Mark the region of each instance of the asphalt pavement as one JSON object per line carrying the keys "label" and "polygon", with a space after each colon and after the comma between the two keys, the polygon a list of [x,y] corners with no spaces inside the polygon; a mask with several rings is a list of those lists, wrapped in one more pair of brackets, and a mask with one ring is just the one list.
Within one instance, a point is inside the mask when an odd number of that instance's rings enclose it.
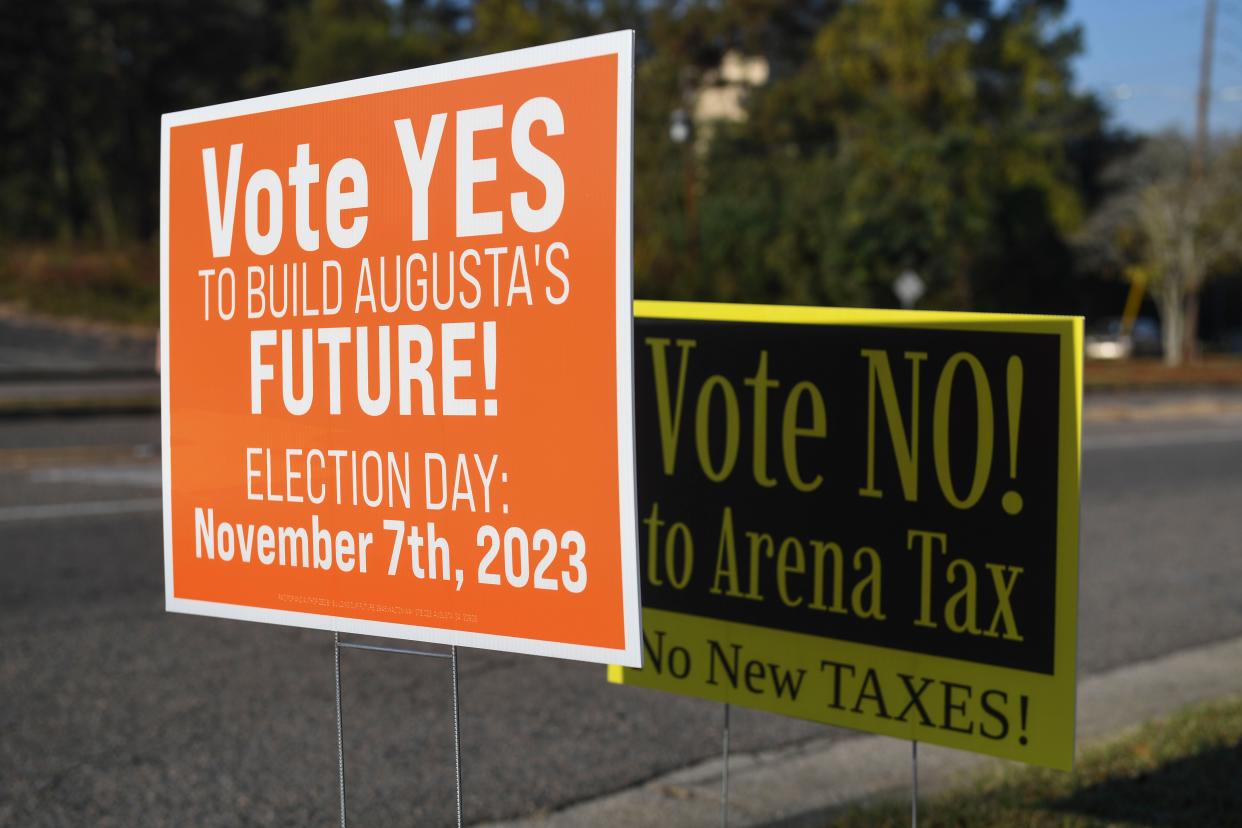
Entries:
{"label": "asphalt pavement", "polygon": [[155,333],[147,328],[43,318],[13,311],[0,305],[0,382],[84,379],[91,380],[113,377],[131,377],[149,375],[155,370]]}
{"label": "asphalt pavement", "polygon": [[[163,609],[158,416],[82,408],[0,416],[0,769],[0,826],[336,825],[338,800],[331,635],[323,632],[168,614]],[[1081,681],[1242,636],[1242,513],[1242,394],[1218,392],[1089,396],[1085,432],[1080,613]],[[473,823],[550,813],[697,766],[719,752],[721,708],[715,704],[606,683],[602,666],[464,649],[460,660],[465,821]],[[349,825],[451,825],[454,814],[450,678],[445,660],[346,650],[342,656]],[[0,390],[34,382],[45,391],[83,383],[148,381],[152,343],[102,348],[89,336],[43,361],[42,375],[4,369],[0,350]],[[863,749],[859,735],[753,711],[733,710],[732,748],[739,757],[834,741],[851,750]],[[38,331],[6,340],[0,323],[0,349],[38,348]]]}
{"label": "asphalt pavement", "polygon": [[84,322],[71,322],[19,315],[0,306],[0,418],[25,417],[36,415],[80,416],[101,413],[132,413],[158,411],[159,383],[156,371],[156,336],[152,330]]}
{"label": "asphalt pavement", "polygon": [[[334,821],[337,795],[331,635],[327,633],[163,613],[157,416],[10,418],[0,422],[0,629],[4,642],[0,673],[0,825],[324,825]],[[1207,417],[1087,422],[1084,464],[1080,626],[1081,677],[1242,634],[1242,560],[1237,539],[1242,528],[1242,416],[1226,412]],[[465,809],[468,823],[547,812],[625,788],[711,757],[719,750],[719,706],[605,682],[602,667],[465,649],[461,661]],[[345,740],[351,825],[450,824],[454,805],[449,673],[443,660],[349,651],[343,654]],[[853,735],[761,713],[736,710],[732,748],[740,754]]]}

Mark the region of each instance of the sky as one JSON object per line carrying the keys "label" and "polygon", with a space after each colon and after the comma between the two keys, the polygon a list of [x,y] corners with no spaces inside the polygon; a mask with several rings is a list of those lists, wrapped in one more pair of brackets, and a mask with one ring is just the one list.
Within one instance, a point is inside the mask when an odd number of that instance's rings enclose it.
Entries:
{"label": "sky", "polygon": [[[1074,64],[1078,87],[1098,93],[1110,109],[1117,124],[1138,132],[1151,132],[1171,127],[1193,133],[1205,0],[1070,0],[1066,21],[1082,25],[1085,49]],[[1242,132],[1242,0],[1219,0],[1212,79],[1213,98],[1208,116],[1211,132]]]}

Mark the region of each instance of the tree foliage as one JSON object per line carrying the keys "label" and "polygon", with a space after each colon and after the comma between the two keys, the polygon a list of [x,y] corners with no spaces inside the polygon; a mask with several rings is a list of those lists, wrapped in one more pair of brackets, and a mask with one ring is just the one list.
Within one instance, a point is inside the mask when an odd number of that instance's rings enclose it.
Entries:
{"label": "tree foliage", "polygon": [[948,307],[1041,307],[1041,293],[1055,303],[1072,268],[1066,239],[1087,210],[1087,184],[1097,171],[1077,165],[1091,143],[1106,144],[1102,112],[1093,99],[1072,92],[1068,61],[1078,49],[1077,32],[1056,26],[1060,2],[1017,2],[998,12],[987,3],[952,3],[933,0],[873,0],[840,4],[811,35],[785,51],[787,70],[753,95],[750,119],[725,132],[701,167],[700,244],[671,270],[700,270],[696,283],[705,296],[846,304],[892,303],[891,282],[903,269],[914,268],[932,287],[932,303]]}
{"label": "tree foliage", "polygon": [[41,0],[35,3],[5,3],[0,11],[0,79],[6,99],[0,110],[0,234],[9,238],[109,244],[154,234],[158,218],[159,114],[272,91],[285,84],[286,38],[283,23],[286,5],[278,0],[263,4],[242,0],[201,3],[191,0]]}
{"label": "tree foliage", "polygon": [[[1098,102],[1073,90],[1069,62],[1080,47],[1078,33],[1060,23],[1063,0],[424,0],[42,0],[36,4],[7,4],[0,14],[0,75],[7,93],[0,117],[0,240],[104,246],[154,239],[157,224],[158,116],[163,112],[623,28],[637,29],[635,264],[639,296],[842,304],[891,304],[891,280],[905,268],[915,269],[930,285],[929,304],[946,307],[1062,309],[1073,266],[1067,241],[1097,193],[1099,172],[1114,145]],[[701,133],[680,144],[670,137],[670,120],[693,108],[729,51],[766,58],[771,79],[749,92],[742,121],[695,124]]]}
{"label": "tree foliage", "polygon": [[1213,147],[1210,174],[1196,175],[1190,142],[1179,134],[1169,133],[1148,140],[1133,154],[1111,165],[1104,178],[1112,190],[1079,237],[1085,254],[1104,267],[1145,279],[1160,309],[1166,362],[1178,365],[1187,355],[1193,356],[1197,341],[1198,299],[1206,280],[1227,265],[1236,265],[1242,253],[1242,227],[1237,220],[1242,210],[1242,143],[1233,141]]}

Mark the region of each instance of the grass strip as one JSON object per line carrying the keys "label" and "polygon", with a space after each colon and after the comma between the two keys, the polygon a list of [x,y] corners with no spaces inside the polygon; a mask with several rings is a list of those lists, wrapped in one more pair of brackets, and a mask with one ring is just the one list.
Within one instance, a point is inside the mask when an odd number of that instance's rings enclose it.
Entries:
{"label": "grass strip", "polygon": [[[1170,828],[1242,825],[1242,698],[1192,708],[1169,718],[1152,722],[1120,739],[1081,753],[1074,772],[1066,773],[1036,768],[1005,767],[963,788],[920,800],[919,828],[971,828],[993,826],[1012,828]],[[853,808],[828,821],[825,828],[862,828],[910,826],[909,803],[893,801]]]}

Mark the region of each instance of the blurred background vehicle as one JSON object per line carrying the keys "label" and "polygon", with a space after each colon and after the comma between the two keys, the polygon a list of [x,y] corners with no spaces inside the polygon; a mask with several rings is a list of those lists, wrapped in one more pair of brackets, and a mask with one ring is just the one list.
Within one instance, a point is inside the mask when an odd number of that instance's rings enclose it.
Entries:
{"label": "blurred background vehicle", "polygon": [[1084,337],[1084,348],[1087,359],[1115,360],[1136,357],[1157,357],[1164,353],[1159,322],[1151,317],[1138,317],[1127,331],[1123,318],[1110,316],[1089,326]]}

